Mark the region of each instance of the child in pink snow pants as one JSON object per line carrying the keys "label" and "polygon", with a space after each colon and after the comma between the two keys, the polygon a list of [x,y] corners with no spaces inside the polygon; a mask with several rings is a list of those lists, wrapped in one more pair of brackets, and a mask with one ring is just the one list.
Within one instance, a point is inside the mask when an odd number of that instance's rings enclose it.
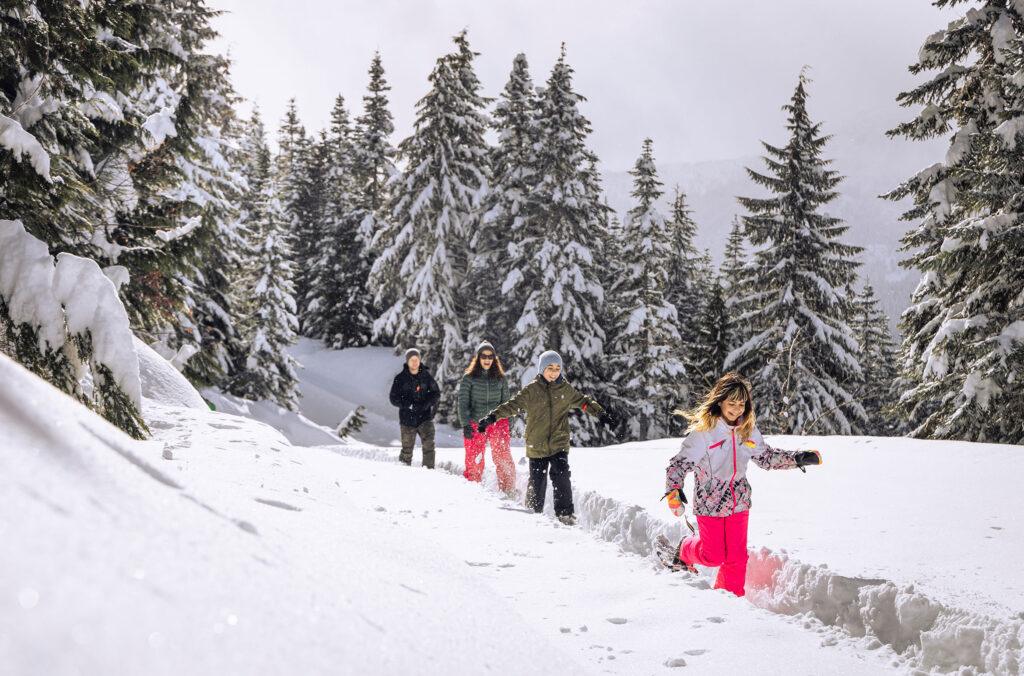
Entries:
{"label": "child in pink snow pants", "polygon": [[516,469],[510,453],[510,434],[508,421],[504,420],[488,426],[484,432],[480,432],[476,421],[510,398],[510,393],[500,360],[492,344],[486,341],[479,345],[460,383],[458,403],[459,421],[463,428],[465,452],[465,469],[464,476],[468,481],[482,481],[486,445],[490,443],[499,489],[510,496],[515,494]]}
{"label": "child in pink snow pants", "polygon": [[682,488],[687,472],[695,473],[694,512],[697,517],[699,535],[686,538],[679,544],[678,559],[689,567],[694,564],[720,568],[713,588],[727,590],[739,596],[744,596],[747,559],[747,538],[751,491],[746,475],[747,464],[751,461],[766,470],[799,468],[822,463],[818,451],[787,452],[768,447],[756,426],[750,383],[734,371],[721,378],[693,411],[677,411],[691,422],[679,453],[671,460],[666,472],[666,490],[670,506],[678,517],[683,514],[686,502]]}

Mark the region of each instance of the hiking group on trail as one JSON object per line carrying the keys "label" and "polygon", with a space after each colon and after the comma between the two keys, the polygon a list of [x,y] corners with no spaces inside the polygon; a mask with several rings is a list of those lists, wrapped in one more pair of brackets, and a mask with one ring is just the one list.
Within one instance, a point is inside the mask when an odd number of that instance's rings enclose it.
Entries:
{"label": "hiking group on trail", "polygon": [[[693,511],[699,524],[696,532],[673,547],[664,542],[657,548],[666,566],[695,573],[694,564],[719,568],[714,587],[743,597],[745,590],[748,522],[752,491],[745,472],[750,461],[767,470],[799,468],[822,464],[819,451],[784,451],[768,446],[757,427],[751,384],[739,374],[731,371],[719,379],[693,410],[673,410],[690,422],[680,450],[667,464],[664,495],[674,515],[683,517],[687,503],[683,489],[686,474],[694,473]],[[515,466],[511,456],[509,418],[517,414],[526,416],[525,442],[529,468],[525,504],[536,513],[543,512],[550,477],[555,517],[566,526],[575,523],[568,454],[570,445],[569,410],[580,409],[612,428],[619,421],[604,407],[566,381],[561,355],[549,350],[539,355],[536,377],[512,397],[500,359],[491,343],[484,341],[477,349],[459,384],[458,416],[465,444],[465,479],[481,482],[486,448],[489,443],[500,490],[512,499],[518,498]],[[416,436],[421,438],[424,467],[434,468],[435,454],[433,417],[440,399],[440,388],[421,361],[418,349],[406,350],[403,370],[394,378],[389,399],[399,410],[402,446],[399,461],[410,465]]]}

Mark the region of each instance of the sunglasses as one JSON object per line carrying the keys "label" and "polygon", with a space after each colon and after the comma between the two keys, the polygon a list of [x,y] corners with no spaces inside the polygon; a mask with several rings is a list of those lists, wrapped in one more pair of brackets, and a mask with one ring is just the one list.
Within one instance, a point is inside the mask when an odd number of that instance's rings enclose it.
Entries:
{"label": "sunglasses", "polygon": [[479,355],[481,360],[493,360],[495,355],[491,353],[482,353]]}

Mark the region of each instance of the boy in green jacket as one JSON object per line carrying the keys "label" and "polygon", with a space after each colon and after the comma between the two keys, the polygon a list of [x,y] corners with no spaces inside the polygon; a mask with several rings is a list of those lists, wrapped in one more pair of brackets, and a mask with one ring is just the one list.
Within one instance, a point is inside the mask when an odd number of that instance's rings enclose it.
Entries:
{"label": "boy in green jacket", "polygon": [[571,408],[582,409],[611,427],[616,422],[596,401],[580,393],[562,377],[562,359],[555,351],[545,351],[538,360],[538,374],[534,380],[508,401],[498,406],[478,422],[478,430],[483,431],[491,424],[517,414],[526,413],[526,446],[530,469],[526,500],[526,505],[539,513],[543,511],[549,473],[552,483],[555,515],[563,524],[570,525],[575,523],[568,459],[570,436],[568,413]]}

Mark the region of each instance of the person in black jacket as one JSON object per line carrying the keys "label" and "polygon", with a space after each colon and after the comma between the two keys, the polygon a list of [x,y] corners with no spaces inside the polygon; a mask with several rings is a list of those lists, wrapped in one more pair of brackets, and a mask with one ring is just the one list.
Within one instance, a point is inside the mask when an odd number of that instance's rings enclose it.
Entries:
{"label": "person in black jacket", "polygon": [[390,393],[390,402],[399,409],[399,415],[402,449],[398,459],[407,465],[411,464],[414,445],[418,433],[422,444],[423,467],[434,469],[435,459],[435,451],[433,418],[440,398],[440,393],[438,385],[427,369],[422,365],[419,349],[411,348],[405,352],[405,365],[400,373],[395,376]]}

